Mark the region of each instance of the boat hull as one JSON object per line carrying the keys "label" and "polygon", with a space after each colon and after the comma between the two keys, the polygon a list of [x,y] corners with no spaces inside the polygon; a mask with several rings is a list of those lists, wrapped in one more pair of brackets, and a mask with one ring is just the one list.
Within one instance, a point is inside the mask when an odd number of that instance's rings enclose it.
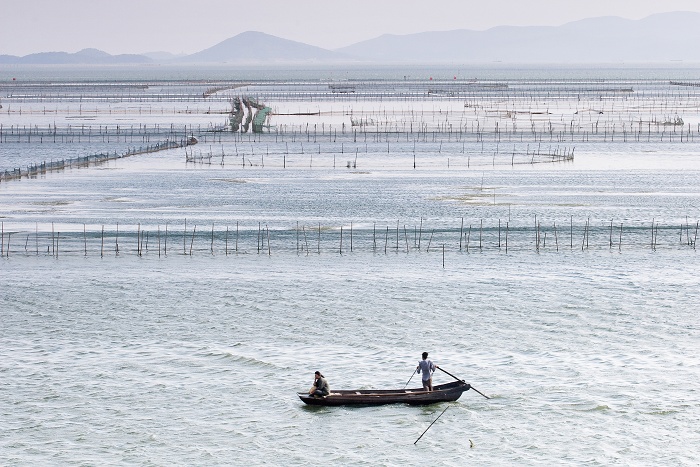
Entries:
{"label": "boat hull", "polygon": [[334,392],[325,397],[316,397],[301,393],[297,393],[300,399],[308,405],[327,406],[346,406],[350,405],[365,406],[372,406],[401,403],[413,405],[426,405],[435,403],[456,401],[463,393],[471,388],[470,384],[460,381],[456,381],[451,383],[435,386],[432,392],[421,389],[383,390],[346,390]]}

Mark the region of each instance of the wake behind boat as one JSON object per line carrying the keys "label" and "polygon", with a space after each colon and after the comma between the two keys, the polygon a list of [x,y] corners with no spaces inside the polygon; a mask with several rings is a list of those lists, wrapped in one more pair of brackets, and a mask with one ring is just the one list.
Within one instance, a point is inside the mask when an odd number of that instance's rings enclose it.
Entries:
{"label": "wake behind boat", "polygon": [[304,403],[311,405],[326,406],[357,405],[380,405],[400,403],[415,405],[424,405],[442,402],[456,401],[466,391],[471,390],[471,385],[463,381],[455,381],[450,383],[434,386],[432,391],[427,391],[422,388],[385,390],[347,390],[333,391],[326,397],[313,396],[305,393],[296,393]]}

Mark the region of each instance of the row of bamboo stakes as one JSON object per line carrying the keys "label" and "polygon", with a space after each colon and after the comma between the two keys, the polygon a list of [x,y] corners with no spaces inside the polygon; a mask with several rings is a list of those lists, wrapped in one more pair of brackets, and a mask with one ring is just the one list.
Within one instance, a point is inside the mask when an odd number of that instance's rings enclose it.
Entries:
{"label": "row of bamboo stakes", "polygon": [[[397,220],[395,229],[388,226],[378,232],[375,222],[372,231],[372,253],[379,253],[421,251],[425,243],[424,234],[427,238],[426,253],[436,249],[432,240],[437,229],[425,230],[422,217],[419,226],[414,226],[411,248],[409,240],[409,229]],[[180,252],[176,242],[182,237],[182,254],[192,256],[197,235],[197,224],[188,232],[186,219],[182,232],[174,233],[166,222],[162,231],[159,224],[155,232],[148,232],[137,223],[135,253],[140,257],[149,251],[149,241],[156,243],[159,257],[168,255],[170,240],[170,251]],[[319,255],[322,251],[322,227],[320,223],[312,228],[298,223],[293,232],[296,238],[296,253],[308,255],[313,249]],[[205,235],[210,241],[209,252],[215,254],[215,239],[223,237],[225,255],[248,252],[240,248],[241,238],[240,224],[236,222],[235,230],[230,230],[227,224],[225,231],[216,232],[214,223],[209,233],[200,232],[200,239]],[[459,232],[459,251],[469,253],[476,249],[481,252],[484,247],[484,219],[479,220],[478,228],[471,224],[466,225],[462,217]],[[356,251],[354,229],[351,221],[348,232],[344,226],[340,226],[338,244],[330,249],[341,255]],[[574,224],[572,215],[568,226],[554,224],[549,232],[554,235],[554,247],[557,252],[566,246],[559,238],[568,229],[569,249],[578,248],[578,241],[574,243]],[[272,255],[270,228],[258,222],[255,250],[259,254]],[[695,249],[700,221],[693,227],[686,218],[685,223],[680,225],[679,244]],[[508,253],[511,228],[509,220],[503,224],[499,218],[497,227],[490,228],[497,237],[497,248]],[[68,236],[56,231],[53,222],[50,235],[51,245],[47,245],[46,254],[59,258],[59,241],[76,240],[74,231]],[[547,247],[547,231],[535,215],[532,231],[534,235],[534,249],[538,253]],[[623,223],[616,225],[611,219],[607,245],[611,251],[616,246],[621,253],[623,242]],[[21,232],[6,230],[3,221],[1,225],[0,257],[10,258],[12,235]],[[655,252],[659,243],[659,222],[655,219],[651,222],[649,247]],[[581,251],[589,250],[591,223],[589,216],[584,223],[580,246]],[[120,234],[122,239],[134,236],[123,230],[120,232],[118,222],[114,234],[114,254],[118,256],[124,247],[120,243]],[[100,258],[106,254],[105,229],[103,224],[99,233],[100,247]],[[88,256],[88,236],[86,225],[83,223],[83,254]],[[40,255],[38,223],[34,233],[34,244],[36,255]],[[24,253],[28,254],[31,233],[27,233],[24,244]],[[77,251],[74,246],[63,253],[73,253]],[[521,227],[516,230],[527,232],[529,228]],[[451,233],[452,229],[443,229],[441,233]],[[283,234],[287,237],[291,230],[283,230]],[[442,243],[443,256],[446,243]],[[151,234],[155,234],[155,239],[151,239]],[[637,231],[644,228],[634,227]],[[663,226],[664,231],[670,226]],[[390,234],[392,238],[390,247]]]}

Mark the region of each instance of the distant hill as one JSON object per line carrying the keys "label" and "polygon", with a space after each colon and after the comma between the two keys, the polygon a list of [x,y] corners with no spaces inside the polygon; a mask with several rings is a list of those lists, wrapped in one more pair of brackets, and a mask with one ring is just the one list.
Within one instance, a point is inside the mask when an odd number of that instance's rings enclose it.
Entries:
{"label": "distant hill", "polygon": [[616,17],[604,17],[587,19],[570,23],[557,27],[527,27],[501,26],[483,31],[461,30],[400,35],[385,35],[335,50],[360,59],[377,62],[448,63],[493,62],[498,61],[510,63],[639,63],[679,61],[700,62],[700,50],[696,46],[700,41],[700,13],[686,12],[673,12],[653,15],[640,20],[628,20]]}
{"label": "distant hill", "polygon": [[143,64],[153,62],[150,58],[140,55],[127,54],[115,55],[111,55],[100,50],[87,48],[75,53],[57,52],[45,52],[32,54],[20,57],[9,55],[0,55],[0,64],[39,64],[43,65],[78,64],[103,65],[108,64]]}
{"label": "distant hill", "polygon": [[224,62],[235,63],[243,63],[304,62],[318,62],[341,61],[349,59],[345,55],[317,47],[294,41],[284,39],[260,32],[249,31],[236,35],[202,51],[177,59],[181,63],[220,63]]}
{"label": "distant hill", "polygon": [[700,13],[686,12],[674,12],[653,15],[640,20],[631,20],[615,17],[590,18],[555,27],[528,27],[500,26],[483,31],[463,30],[428,32],[405,35],[385,35],[332,51],[259,32],[244,32],[194,54],[177,56],[166,52],[152,52],[140,55],[112,55],[96,49],[84,49],[77,53],[55,52],[38,53],[20,57],[0,54],[0,64],[88,64],[92,65],[160,63],[177,64],[250,64],[367,63],[437,64],[442,63],[485,63],[500,62],[518,64],[559,63],[563,64],[608,63],[661,63],[673,61],[700,63]]}

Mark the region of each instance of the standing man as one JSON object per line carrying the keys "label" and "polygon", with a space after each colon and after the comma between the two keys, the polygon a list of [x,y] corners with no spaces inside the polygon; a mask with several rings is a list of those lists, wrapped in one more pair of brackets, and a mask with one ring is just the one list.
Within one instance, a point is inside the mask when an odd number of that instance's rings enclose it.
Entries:
{"label": "standing man", "polygon": [[428,358],[428,352],[422,352],[422,360],[418,364],[416,371],[418,373],[422,373],[422,379],[423,389],[427,391],[432,391],[432,374],[435,370],[438,367],[432,363]]}

